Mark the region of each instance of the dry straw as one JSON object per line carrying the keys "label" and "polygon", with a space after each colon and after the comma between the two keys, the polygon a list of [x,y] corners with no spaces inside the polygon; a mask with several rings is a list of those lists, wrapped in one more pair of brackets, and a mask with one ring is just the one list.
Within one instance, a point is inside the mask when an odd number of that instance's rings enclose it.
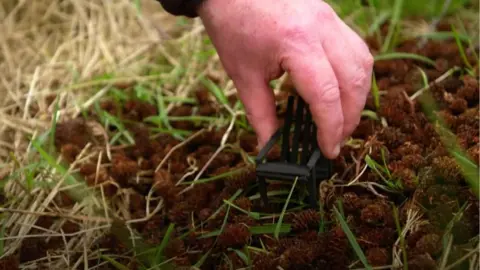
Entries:
{"label": "dry straw", "polygon": [[[199,18],[179,25],[177,19],[164,12],[156,0],[133,1],[129,0],[2,0],[0,7],[0,180],[41,159],[34,152],[30,138],[38,136],[50,127],[55,104],[50,102],[53,97],[59,101],[59,119],[62,121],[79,115],[81,109],[90,106],[108,92],[111,86],[123,83],[142,82],[152,85],[154,90],[161,90],[163,95],[186,96],[203,75],[217,76],[227,92],[232,92],[232,84],[221,70],[218,56],[214,55],[202,62],[190,56],[205,49],[204,30]],[[0,209],[5,233],[1,236],[4,247],[3,257],[13,254],[19,250],[26,239],[36,238],[45,241],[53,237],[61,237],[64,245],[47,257],[33,261],[23,267],[37,268],[41,264],[47,264],[49,269],[73,269],[98,255],[91,247],[92,243],[108,232],[112,215],[130,225],[129,214],[117,209],[106,209],[126,203],[109,201],[103,196],[86,198],[67,209],[56,204],[59,193],[77,187],[64,187],[65,177],[53,168],[49,167],[34,177],[34,183],[50,183],[45,187],[35,184],[33,190],[27,190],[24,171],[7,183],[5,188],[6,194],[11,200]],[[90,157],[100,155],[100,150],[87,145],[69,171],[79,170],[75,165]],[[35,225],[39,218],[44,216],[57,218],[50,228],[43,228]],[[67,220],[76,224],[80,229],[73,233],[65,233],[61,228]],[[146,75],[146,70],[158,70],[166,66],[173,70],[155,75]],[[186,72],[179,79],[175,72],[175,67],[182,67]],[[166,82],[160,87],[155,86],[160,80]],[[105,210],[103,216],[99,214],[98,208]],[[107,78],[106,74],[114,75]]]}

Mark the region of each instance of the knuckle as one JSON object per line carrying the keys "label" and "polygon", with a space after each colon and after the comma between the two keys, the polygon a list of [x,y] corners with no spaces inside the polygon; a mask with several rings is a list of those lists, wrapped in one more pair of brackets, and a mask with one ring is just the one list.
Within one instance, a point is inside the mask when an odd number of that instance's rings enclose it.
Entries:
{"label": "knuckle", "polygon": [[298,42],[304,42],[308,40],[308,32],[307,30],[308,28],[304,23],[298,22],[290,24],[287,26],[285,26],[283,31],[285,36],[287,40]]}
{"label": "knuckle", "polygon": [[357,67],[353,76],[350,82],[351,85],[356,89],[365,87],[367,82],[369,81],[368,78],[366,70],[362,67]]}
{"label": "knuckle", "polygon": [[322,105],[326,105],[328,107],[334,106],[335,105],[339,102],[340,98],[340,94],[339,90],[338,85],[337,85],[333,83],[329,83],[322,86],[319,90],[320,91],[316,91],[316,96],[315,100],[322,104]]}
{"label": "knuckle", "polygon": [[334,9],[327,3],[322,1],[320,4],[321,4],[321,8],[319,9],[317,14],[322,20],[327,21],[332,21],[336,20],[336,13]]}
{"label": "knuckle", "polygon": [[364,58],[363,61],[365,69],[368,70],[372,69],[374,64],[374,58],[371,53],[368,52]]}
{"label": "knuckle", "polygon": [[365,67],[365,65],[364,65],[359,64],[352,75],[351,79],[348,83],[351,89],[357,89],[357,90],[361,89],[362,92],[366,92],[370,91],[371,77],[371,71],[370,73],[371,68]]}

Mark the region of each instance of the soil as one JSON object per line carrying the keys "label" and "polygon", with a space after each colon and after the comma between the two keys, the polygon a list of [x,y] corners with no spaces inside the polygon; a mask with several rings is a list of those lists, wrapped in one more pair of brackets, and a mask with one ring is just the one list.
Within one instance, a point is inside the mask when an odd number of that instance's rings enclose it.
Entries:
{"label": "soil", "polygon": [[[420,214],[420,222],[406,234],[405,244],[408,256],[409,269],[436,269],[436,262],[442,254],[442,238],[450,229],[449,224],[463,205],[467,205],[461,217],[451,228],[454,239],[448,263],[456,261],[477,244],[469,241],[479,234],[479,201],[467,185],[458,166],[442,144],[433,124],[429,122],[417,100],[411,101],[406,98],[422,87],[422,78],[417,67],[422,67],[431,82],[454,66],[465,67],[455,41],[431,42],[419,50],[414,39],[400,45],[398,51],[417,53],[435,60],[435,66],[412,60],[387,60],[375,62],[374,70],[379,88],[386,93],[380,97],[381,107],[377,110],[370,95],[365,109],[376,111],[379,117],[385,118],[387,125],[368,117],[362,119],[352,138],[360,139],[360,145],[346,145],[333,165],[338,182],[323,182],[321,187],[324,212],[303,209],[286,213],[284,223],[291,224],[291,232],[275,239],[272,234],[251,234],[250,227],[276,223],[276,218],[257,220],[233,207],[227,214],[226,208],[213,215],[239,188],[244,191],[232,202],[244,211],[280,213],[285,200],[263,207],[258,199],[248,198],[256,193],[254,168],[245,159],[245,154],[256,156],[256,138],[253,133],[235,127],[227,141],[235,146],[233,150],[222,151],[208,166],[201,178],[208,178],[235,171],[239,173],[196,185],[187,192],[179,194],[187,185],[178,185],[179,181],[192,181],[197,174],[185,175],[193,166],[200,169],[206,164],[218,147],[226,128],[209,130],[169,154],[172,149],[181,142],[172,135],[166,134],[157,135],[142,119],[157,114],[156,105],[136,100],[130,101],[122,106],[107,100],[101,106],[107,111],[125,121],[127,129],[133,134],[136,144],[132,146],[112,147],[112,161],[105,155],[97,169],[97,158],[92,158],[79,165],[78,170],[89,186],[103,186],[106,193],[113,197],[121,190],[129,190],[128,211],[132,219],[145,217],[148,191],[163,198],[165,207],[148,221],[135,223],[134,228],[149,245],[159,246],[171,222],[175,223],[175,230],[163,254],[179,267],[192,265],[198,262],[206,252],[211,251],[200,269],[236,269],[249,266],[239,254],[247,254],[253,270],[274,269],[279,265],[284,269],[347,269],[354,261],[356,267],[361,267],[345,233],[335,219],[332,208],[341,199],[343,214],[370,264],[380,266],[393,264],[393,252],[398,236],[394,207],[398,208],[400,226],[404,226],[412,210]],[[479,165],[479,78],[458,72],[430,88],[438,106],[438,111],[473,161]],[[355,162],[365,157],[366,149],[371,149],[369,156],[380,164],[386,164],[393,180],[400,188],[398,192],[390,192],[377,188],[378,196],[364,186],[341,187],[338,183],[346,183],[354,179],[362,168]],[[99,147],[103,145],[81,118],[57,124],[56,144],[67,161],[72,161],[84,146],[89,142]],[[223,111],[212,102],[213,98],[204,88],[195,93],[199,110],[190,105],[177,106],[170,114],[177,116],[197,115],[216,116]],[[47,243],[25,239],[17,261],[21,263],[44,256],[46,252],[56,246],[62,248],[63,243]],[[125,245],[113,235],[108,235],[97,242],[97,247],[107,249],[104,254],[131,255]],[[385,185],[381,177],[371,169],[361,175],[358,182]],[[172,122],[174,128],[195,131],[205,127],[188,121]],[[279,117],[283,116],[287,94],[277,95]],[[139,261],[133,258],[118,260],[131,269],[136,269]],[[268,190],[290,189],[290,185],[270,184]],[[279,158],[280,148],[276,147],[269,154],[270,160]],[[223,228],[218,236],[200,238],[205,234]],[[373,51],[378,47],[372,39],[367,40]],[[454,269],[465,269],[465,262]],[[97,117],[92,109],[90,115],[93,120]],[[113,265],[106,265],[104,269],[115,269]],[[151,210],[158,202],[152,201],[150,205]],[[466,54],[470,60],[474,60],[473,54]],[[155,171],[168,154],[168,159]],[[37,247],[37,252],[32,251],[31,246]],[[248,245],[257,249],[244,249]]]}

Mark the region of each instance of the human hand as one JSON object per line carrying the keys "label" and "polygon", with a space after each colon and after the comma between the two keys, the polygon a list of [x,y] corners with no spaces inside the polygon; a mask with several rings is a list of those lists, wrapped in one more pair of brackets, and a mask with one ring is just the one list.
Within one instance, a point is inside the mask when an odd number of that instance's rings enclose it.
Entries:
{"label": "human hand", "polygon": [[279,78],[285,71],[289,74],[299,94],[309,105],[312,116],[318,128],[317,138],[319,146],[326,157],[333,158],[338,156],[342,141],[351,134],[358,124],[371,84],[371,77],[373,66],[373,58],[363,40],[340,19],[329,5],[320,0],[289,1],[285,0],[244,0],[240,1],[228,0],[205,0],[197,11],[220,57],[222,64],[238,90],[238,95],[244,106],[249,120],[257,134],[260,148],[266,143],[278,127],[278,120],[276,116],[274,93],[269,87],[269,81]]}

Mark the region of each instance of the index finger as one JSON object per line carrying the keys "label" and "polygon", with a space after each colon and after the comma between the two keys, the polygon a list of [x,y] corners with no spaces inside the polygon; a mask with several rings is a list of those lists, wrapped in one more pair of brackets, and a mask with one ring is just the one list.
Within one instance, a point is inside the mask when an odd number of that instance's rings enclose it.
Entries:
{"label": "index finger", "polygon": [[314,121],[317,127],[317,140],[324,155],[328,158],[332,159],[338,156],[343,138],[342,136],[344,119],[338,83],[333,70],[321,46],[313,51],[312,55],[298,55],[286,58],[283,62],[283,67],[290,75],[296,87],[299,94],[309,106]]}

